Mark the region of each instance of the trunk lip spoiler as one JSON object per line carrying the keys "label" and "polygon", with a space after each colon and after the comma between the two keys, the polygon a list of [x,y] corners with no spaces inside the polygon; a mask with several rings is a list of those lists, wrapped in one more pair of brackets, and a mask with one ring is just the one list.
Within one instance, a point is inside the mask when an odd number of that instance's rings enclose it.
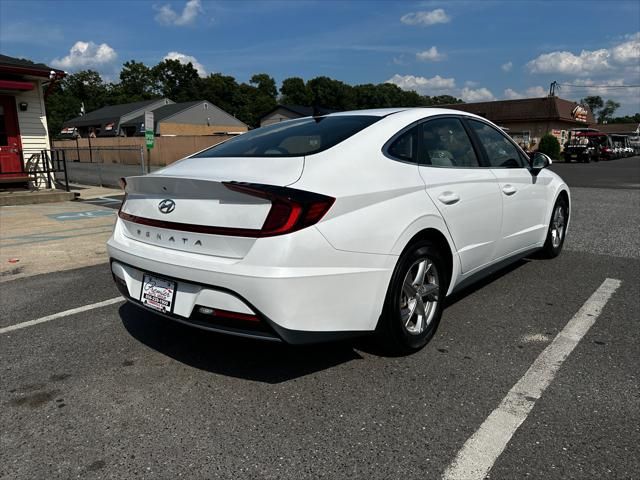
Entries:
{"label": "trunk lip spoiler", "polygon": [[[271,208],[265,220],[263,227],[259,229],[203,225],[169,221],[138,216],[125,212],[123,208],[126,202],[126,197],[121,205],[117,215],[122,220],[146,226],[193,233],[238,237],[261,238],[277,236],[295,232],[319,222],[335,202],[335,198],[311,192],[285,187],[239,182],[220,182],[229,189],[242,192],[249,195],[270,200]],[[275,228],[265,228],[277,206],[284,204],[297,205],[296,218],[289,218],[294,222],[292,224],[280,225]],[[307,216],[311,211],[314,205],[324,204],[324,211],[310,220]]]}

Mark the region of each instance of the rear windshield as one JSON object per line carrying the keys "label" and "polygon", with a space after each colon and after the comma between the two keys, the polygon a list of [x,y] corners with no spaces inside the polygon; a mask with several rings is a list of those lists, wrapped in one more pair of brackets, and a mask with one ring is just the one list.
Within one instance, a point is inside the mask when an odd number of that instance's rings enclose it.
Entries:
{"label": "rear windshield", "polygon": [[334,146],[369,126],[381,118],[376,116],[332,116],[294,120],[271,125],[253,130],[196,154],[193,158],[206,157],[280,157],[310,155],[325,150]]}

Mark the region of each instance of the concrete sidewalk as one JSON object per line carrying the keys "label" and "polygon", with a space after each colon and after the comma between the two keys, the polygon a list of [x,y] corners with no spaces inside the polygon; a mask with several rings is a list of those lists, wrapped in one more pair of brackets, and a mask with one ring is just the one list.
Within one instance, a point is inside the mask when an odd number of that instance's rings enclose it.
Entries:
{"label": "concrete sidewalk", "polygon": [[[18,278],[98,264],[107,261],[106,242],[112,231],[117,210],[87,203],[70,201],[57,203],[0,207],[0,283]],[[88,188],[80,190],[82,198],[95,198],[123,193],[119,190],[99,188]]]}
{"label": "concrete sidewalk", "polygon": [[[67,170],[70,182],[95,185],[103,185],[116,188],[118,185],[118,180],[123,177],[145,175],[140,165],[109,164],[101,163],[89,163],[67,162]],[[151,165],[152,172],[165,167],[162,166]]]}
{"label": "concrete sidewalk", "polygon": [[106,197],[114,196],[123,194],[123,191],[119,188],[104,187],[87,185],[75,183],[70,183],[69,185],[72,192],[77,193],[78,200],[87,200]]}

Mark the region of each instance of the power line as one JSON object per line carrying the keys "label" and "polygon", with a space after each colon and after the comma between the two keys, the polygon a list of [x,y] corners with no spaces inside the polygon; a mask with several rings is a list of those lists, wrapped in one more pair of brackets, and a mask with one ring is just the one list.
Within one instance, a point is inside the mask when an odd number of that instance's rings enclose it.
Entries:
{"label": "power line", "polygon": [[594,88],[603,88],[608,89],[608,88],[612,89],[621,88],[640,88],[640,85],[585,85],[565,84],[557,84],[555,85],[566,87],[574,87],[587,89]]}

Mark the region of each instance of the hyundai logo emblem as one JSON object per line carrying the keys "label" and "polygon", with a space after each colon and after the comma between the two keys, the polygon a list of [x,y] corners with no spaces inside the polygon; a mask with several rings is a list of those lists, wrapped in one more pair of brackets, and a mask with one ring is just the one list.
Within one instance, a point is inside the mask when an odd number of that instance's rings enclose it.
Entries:
{"label": "hyundai logo emblem", "polygon": [[174,211],[176,206],[174,201],[170,199],[164,199],[159,203],[158,208],[160,212],[164,214],[168,214]]}

